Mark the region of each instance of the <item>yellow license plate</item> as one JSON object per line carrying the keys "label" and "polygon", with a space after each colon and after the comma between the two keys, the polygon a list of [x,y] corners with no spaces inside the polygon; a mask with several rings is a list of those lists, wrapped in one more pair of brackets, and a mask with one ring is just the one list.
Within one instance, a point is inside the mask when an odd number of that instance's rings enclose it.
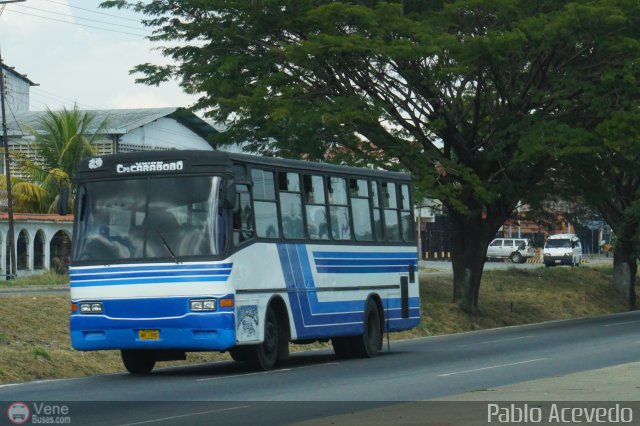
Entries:
{"label": "yellow license plate", "polygon": [[140,340],[159,340],[159,330],[138,330],[138,335]]}

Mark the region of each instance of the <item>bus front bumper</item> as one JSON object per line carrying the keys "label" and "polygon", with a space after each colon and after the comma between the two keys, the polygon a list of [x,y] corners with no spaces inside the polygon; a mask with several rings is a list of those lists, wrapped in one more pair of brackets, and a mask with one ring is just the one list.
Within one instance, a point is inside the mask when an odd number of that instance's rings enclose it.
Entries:
{"label": "bus front bumper", "polygon": [[217,312],[213,313],[192,313],[179,318],[123,319],[110,318],[103,315],[91,315],[75,314],[70,317],[70,331],[72,348],[83,351],[115,349],[167,349],[189,351],[197,351],[226,350],[236,344],[236,338],[233,312]]}

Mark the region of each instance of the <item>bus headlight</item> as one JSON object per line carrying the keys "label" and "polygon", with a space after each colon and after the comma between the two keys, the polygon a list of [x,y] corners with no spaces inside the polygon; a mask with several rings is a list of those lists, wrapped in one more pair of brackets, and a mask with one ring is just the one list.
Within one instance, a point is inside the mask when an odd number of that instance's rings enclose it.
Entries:
{"label": "bus headlight", "polygon": [[195,300],[190,300],[190,311],[212,311],[216,310],[216,299],[199,299]]}
{"label": "bus headlight", "polygon": [[103,312],[103,306],[101,302],[83,302],[85,303],[80,303],[80,313],[83,314],[102,314]]}

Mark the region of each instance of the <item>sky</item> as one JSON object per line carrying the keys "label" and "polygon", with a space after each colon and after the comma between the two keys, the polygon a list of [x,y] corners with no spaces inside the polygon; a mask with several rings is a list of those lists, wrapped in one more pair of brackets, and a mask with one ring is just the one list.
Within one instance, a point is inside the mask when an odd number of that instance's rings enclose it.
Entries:
{"label": "sky", "polygon": [[58,109],[62,107],[72,107],[75,101],[81,109],[146,108],[161,107],[190,107],[195,101],[195,97],[184,93],[175,82],[162,84],[158,87],[135,84],[135,75],[128,74],[131,68],[140,63],[167,63],[167,59],[153,48],[159,46],[143,38],[150,33],[139,21],[141,16],[128,11],[98,8],[101,0],[27,0],[23,3],[7,4],[0,16],[0,50],[3,62],[39,85],[31,88],[30,110]]}

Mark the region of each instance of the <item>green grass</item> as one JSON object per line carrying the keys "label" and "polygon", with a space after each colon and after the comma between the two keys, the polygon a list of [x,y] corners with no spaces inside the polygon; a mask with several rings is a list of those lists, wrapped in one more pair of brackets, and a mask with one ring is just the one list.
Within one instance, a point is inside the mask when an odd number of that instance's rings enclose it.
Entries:
{"label": "green grass", "polygon": [[69,278],[68,274],[61,275],[53,272],[46,272],[43,274],[30,276],[9,280],[0,280],[0,288],[19,288],[33,286],[58,286],[67,285],[69,282]]}
{"label": "green grass", "polygon": [[526,269],[511,268],[505,271],[486,271],[483,275],[479,299],[479,314],[470,316],[460,311],[456,305],[452,303],[452,288],[451,277],[443,276],[421,276],[422,316],[423,320],[417,329],[407,333],[413,335],[433,335],[507,326],[625,311],[628,305],[611,287],[612,268],[571,268],[570,267]]}
{"label": "green grass", "polygon": [[[577,317],[626,311],[627,305],[611,288],[611,269],[557,267],[559,268],[515,269],[504,271],[489,271],[484,273],[480,292],[479,315],[467,316],[451,303],[452,281],[450,276],[421,274],[422,320],[418,327],[406,332],[390,334],[393,339],[427,336]],[[70,349],[69,330],[69,298],[67,294],[53,295],[25,295],[0,296],[0,359],[0,383],[18,382],[39,379],[73,377],[123,371],[118,351],[80,352]],[[207,362],[228,358],[226,354],[212,353],[189,354],[186,363]],[[293,346],[295,350],[306,346]]]}

